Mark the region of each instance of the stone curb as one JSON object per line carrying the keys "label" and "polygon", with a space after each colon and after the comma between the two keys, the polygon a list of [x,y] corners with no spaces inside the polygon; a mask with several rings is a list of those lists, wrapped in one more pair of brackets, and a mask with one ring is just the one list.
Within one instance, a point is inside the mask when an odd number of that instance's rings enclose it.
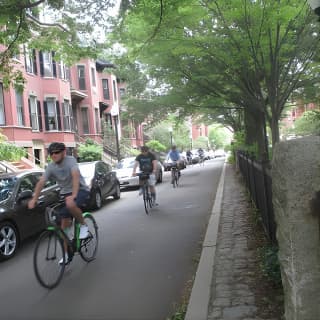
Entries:
{"label": "stone curb", "polygon": [[218,187],[215,199],[207,229],[204,241],[202,247],[202,251],[190,297],[186,314],[184,320],[207,320],[208,316],[208,309],[210,297],[212,277],[216,247],[216,244],[218,235],[219,225],[223,195],[226,163],[224,164],[220,178]]}

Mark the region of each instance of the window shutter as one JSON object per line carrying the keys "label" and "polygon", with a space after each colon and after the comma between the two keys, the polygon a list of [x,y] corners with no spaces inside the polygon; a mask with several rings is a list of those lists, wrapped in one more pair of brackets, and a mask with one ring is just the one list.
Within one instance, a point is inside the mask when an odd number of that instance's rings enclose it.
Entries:
{"label": "window shutter", "polygon": [[58,130],[61,131],[62,131],[61,120],[61,115],[59,101],[56,101],[56,108],[58,123]]}
{"label": "window shutter", "polygon": [[41,105],[39,99],[37,102],[37,109],[38,117],[39,131],[43,131],[42,120]]}
{"label": "window shutter", "polygon": [[34,70],[34,74],[37,75],[37,61],[36,50],[34,49],[32,50],[33,60]]}
{"label": "window shutter", "polygon": [[45,117],[45,127],[46,131],[49,131],[49,127],[48,114],[47,102],[45,101],[43,102]]}
{"label": "window shutter", "polygon": [[40,74],[43,78],[44,74],[44,70],[43,59],[43,54],[41,50],[39,53],[40,69]]}
{"label": "window shutter", "polygon": [[30,98],[28,98],[28,103],[29,115],[30,127],[32,127],[32,123],[31,110],[31,105]]}

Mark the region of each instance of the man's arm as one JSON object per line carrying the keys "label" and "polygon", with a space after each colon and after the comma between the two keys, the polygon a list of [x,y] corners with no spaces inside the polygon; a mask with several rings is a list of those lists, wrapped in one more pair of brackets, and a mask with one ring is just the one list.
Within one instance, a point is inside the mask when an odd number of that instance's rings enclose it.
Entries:
{"label": "man's arm", "polygon": [[157,169],[157,160],[156,159],[152,161],[153,168],[153,172],[151,173],[155,174]]}
{"label": "man's arm", "polygon": [[40,195],[40,193],[43,188],[45,183],[45,178],[43,174],[39,180],[36,185],[34,192],[34,194],[32,198],[28,203],[28,207],[29,209],[33,209],[36,205],[38,199]]}
{"label": "man's arm", "polygon": [[136,174],[136,170],[138,166],[139,162],[137,161],[136,160],[133,167],[132,176],[135,176]]}
{"label": "man's arm", "polygon": [[80,173],[78,169],[72,169],[71,173],[72,179],[72,198],[74,199],[76,198],[79,191],[80,185]]}

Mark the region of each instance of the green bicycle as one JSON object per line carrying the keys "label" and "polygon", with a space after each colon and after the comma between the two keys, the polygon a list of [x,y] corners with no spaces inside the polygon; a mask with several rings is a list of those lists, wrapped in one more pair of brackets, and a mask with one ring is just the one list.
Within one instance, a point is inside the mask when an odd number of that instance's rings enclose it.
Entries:
{"label": "green bicycle", "polygon": [[[89,262],[95,259],[98,246],[98,228],[95,220],[91,213],[87,212],[83,213],[84,220],[89,229],[89,236],[85,239],[79,239],[80,228],[80,224],[74,221],[73,226],[73,237],[66,234],[56,222],[59,210],[65,205],[61,202],[51,208],[46,208],[45,215],[46,213],[47,226],[46,230],[42,232],[36,243],[33,260],[34,271],[37,279],[42,286],[49,289],[55,288],[60,282],[63,276],[66,265],[71,262],[75,254],[79,254],[84,261]],[[68,254],[68,260],[66,260],[66,250]]]}

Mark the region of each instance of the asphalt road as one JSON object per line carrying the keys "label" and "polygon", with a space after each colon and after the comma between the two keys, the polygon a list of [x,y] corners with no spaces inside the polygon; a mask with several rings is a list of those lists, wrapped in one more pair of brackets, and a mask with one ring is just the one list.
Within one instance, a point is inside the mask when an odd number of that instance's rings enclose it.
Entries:
{"label": "asphalt road", "polygon": [[163,183],[157,185],[159,206],[153,209],[148,217],[144,212],[143,203],[136,190],[123,192],[119,201],[108,200],[105,206],[94,214],[99,226],[100,243],[97,259],[87,265],[79,256],[75,257],[72,263],[67,269],[60,285],[54,290],[46,290],[39,285],[33,273],[32,257],[35,239],[26,242],[14,258],[0,264],[0,320],[135,320],[164,320],[172,314],[175,304],[179,303],[187,282],[193,277],[196,269],[195,259],[199,252],[211,211],[224,159],[207,160],[204,167],[198,165],[182,170],[181,186],[174,190],[169,182],[169,172],[165,173]]}

